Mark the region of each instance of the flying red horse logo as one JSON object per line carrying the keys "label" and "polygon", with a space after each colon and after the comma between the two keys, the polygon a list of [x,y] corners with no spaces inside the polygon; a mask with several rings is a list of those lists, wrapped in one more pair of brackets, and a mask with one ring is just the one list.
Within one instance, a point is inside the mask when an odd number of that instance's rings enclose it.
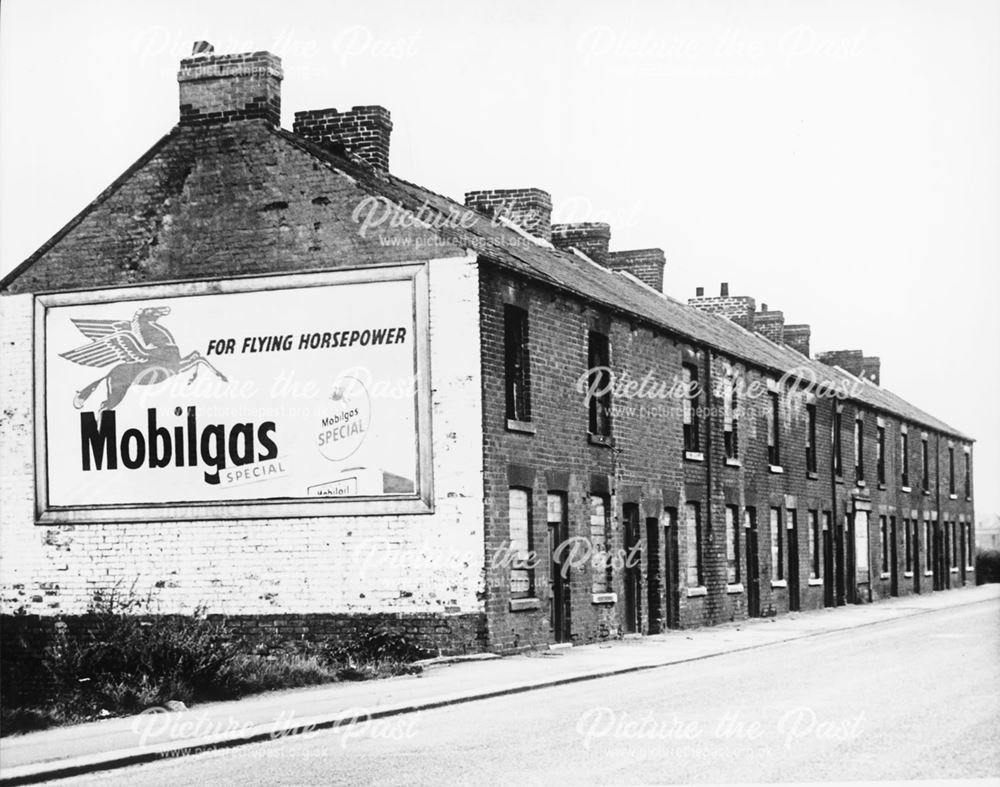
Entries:
{"label": "flying red horse logo", "polygon": [[172,333],[157,321],[171,312],[169,307],[146,307],[138,310],[131,320],[102,320],[70,319],[74,324],[92,342],[59,355],[78,364],[100,368],[116,364],[107,374],[79,391],[73,401],[74,408],[80,409],[101,382],[106,382],[107,396],[97,412],[114,409],[133,385],[152,385],[184,372],[195,369],[187,384],[195,381],[200,366],[204,365],[226,383],[228,379],[196,350],[182,357]]}

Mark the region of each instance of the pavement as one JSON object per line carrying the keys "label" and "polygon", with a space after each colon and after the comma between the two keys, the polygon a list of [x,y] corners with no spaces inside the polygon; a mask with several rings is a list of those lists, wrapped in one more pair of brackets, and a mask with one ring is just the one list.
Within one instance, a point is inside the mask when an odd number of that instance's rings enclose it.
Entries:
{"label": "pavement", "polygon": [[185,711],[153,713],[96,721],[0,739],[0,785],[28,784],[241,745],[488,698],[658,668],[835,633],[965,605],[984,603],[1000,599],[1000,585],[995,584],[885,600],[878,603],[788,614],[776,618],[756,619],[701,629],[672,631],[666,634],[588,645],[556,648],[500,658],[476,658],[430,664],[421,675],[273,692],[232,701],[200,704]]}

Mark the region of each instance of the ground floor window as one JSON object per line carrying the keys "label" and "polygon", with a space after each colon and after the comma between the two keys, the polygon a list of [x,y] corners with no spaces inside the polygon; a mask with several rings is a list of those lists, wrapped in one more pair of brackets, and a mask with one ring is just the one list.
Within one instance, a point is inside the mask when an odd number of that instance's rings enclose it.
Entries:
{"label": "ground floor window", "polygon": [[740,582],[740,529],[738,525],[738,508],[734,506],[726,506],[726,532],[727,554],[727,584],[736,584]]}
{"label": "ground floor window", "polygon": [[593,593],[604,593],[611,591],[611,568],[610,561],[606,559],[608,552],[608,537],[610,529],[610,501],[607,496],[596,494],[590,496],[590,531],[592,554],[596,558],[591,564]]}
{"label": "ground floor window", "polygon": [[698,502],[689,502],[685,504],[686,524],[686,553],[687,585],[694,587],[701,586],[703,578],[702,565],[702,541],[700,507]]}
{"label": "ground floor window", "polygon": [[510,597],[531,597],[534,592],[534,571],[530,555],[532,538],[531,527],[531,494],[529,490],[521,488],[510,488],[509,493],[509,518],[511,566],[510,571]]}
{"label": "ground floor window", "polygon": [[770,513],[771,546],[772,554],[772,566],[773,578],[777,580],[782,580],[785,578],[784,555],[784,531],[782,525],[780,508],[772,507]]}
{"label": "ground floor window", "polygon": [[817,579],[822,576],[822,546],[818,512],[811,509],[808,513],[810,578]]}

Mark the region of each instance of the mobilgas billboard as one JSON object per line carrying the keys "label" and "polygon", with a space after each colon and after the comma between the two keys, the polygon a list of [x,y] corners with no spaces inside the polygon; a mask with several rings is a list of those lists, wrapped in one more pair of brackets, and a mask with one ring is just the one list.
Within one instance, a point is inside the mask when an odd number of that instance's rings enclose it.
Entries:
{"label": "mobilgas billboard", "polygon": [[36,301],[36,399],[38,418],[38,496],[40,521],[126,521],[171,517],[208,518],[417,512],[430,510],[430,458],[425,269],[419,265],[310,275],[236,280],[41,296]]}

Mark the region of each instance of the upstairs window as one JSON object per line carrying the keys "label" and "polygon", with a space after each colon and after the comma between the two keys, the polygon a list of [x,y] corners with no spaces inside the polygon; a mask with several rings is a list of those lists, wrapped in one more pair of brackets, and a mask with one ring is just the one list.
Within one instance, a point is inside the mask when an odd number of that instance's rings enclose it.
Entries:
{"label": "upstairs window", "polygon": [[842,413],[838,405],[834,413],[832,433],[832,444],[833,466],[834,472],[837,477],[843,476],[842,453]]}
{"label": "upstairs window", "polygon": [[965,476],[964,481],[964,490],[966,500],[971,500],[972,494],[972,480],[971,473],[970,452],[966,451],[964,454]]}
{"label": "upstairs window", "polygon": [[697,367],[691,364],[684,364],[682,368],[682,379],[684,386],[682,402],[682,419],[684,448],[685,452],[700,452],[700,391]]}
{"label": "upstairs window", "polygon": [[882,426],[877,426],[876,456],[877,476],[877,480],[879,484],[885,484],[885,428]]}
{"label": "upstairs window", "polygon": [[779,435],[780,431],[779,418],[779,395],[777,391],[768,391],[768,413],[767,428],[768,450],[768,461],[771,466],[780,466],[780,454]]}
{"label": "upstairs window", "polygon": [[956,495],[955,472],[955,462],[954,449],[953,445],[948,447],[949,461],[949,495]]}
{"label": "upstairs window", "polygon": [[528,315],[526,310],[512,305],[505,305],[504,317],[506,417],[511,420],[526,422],[530,420],[530,389],[528,343]]}
{"label": "upstairs window", "polygon": [[591,434],[609,437],[611,433],[611,378],[609,337],[604,334],[592,331],[588,335],[588,355],[590,374],[590,379],[596,381],[596,390],[601,393],[589,397],[589,428]]}
{"label": "upstairs window", "polygon": [[817,456],[816,435],[817,413],[815,404],[807,404],[806,457],[806,465],[807,473],[813,474],[817,473]]}
{"label": "upstairs window", "polygon": [[864,463],[864,423],[862,417],[855,418],[854,444],[855,464],[855,473],[857,481],[863,481],[865,476]]}
{"label": "upstairs window", "polygon": [[901,431],[900,440],[900,454],[901,482],[902,486],[909,487],[909,471],[908,448],[908,434],[905,428]]}
{"label": "upstairs window", "polygon": [[531,523],[531,495],[529,490],[521,488],[509,488],[509,525],[511,562],[510,577],[510,597],[515,598],[531,597],[534,593],[534,571],[531,553],[532,532]]}
{"label": "upstairs window", "polygon": [[928,492],[930,487],[929,480],[929,460],[928,441],[926,437],[921,440],[921,471],[922,475],[921,482],[921,487],[924,492]]}
{"label": "upstairs window", "polygon": [[724,416],[723,423],[724,433],[725,455],[728,460],[737,460],[739,451],[738,420],[738,403],[737,382],[735,378],[729,378],[724,394]]}

